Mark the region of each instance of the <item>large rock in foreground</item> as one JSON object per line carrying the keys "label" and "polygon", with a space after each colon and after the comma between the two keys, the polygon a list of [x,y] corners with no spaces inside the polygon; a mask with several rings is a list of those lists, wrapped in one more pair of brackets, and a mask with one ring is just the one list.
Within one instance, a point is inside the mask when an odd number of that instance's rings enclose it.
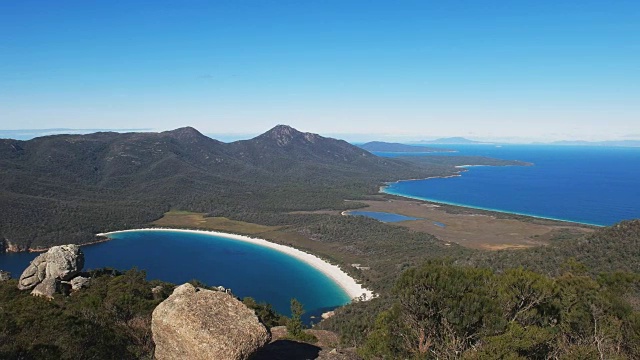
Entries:
{"label": "large rock in foreground", "polygon": [[52,296],[53,293],[49,294],[49,290],[57,288],[58,281],[68,281],[81,271],[84,265],[84,255],[79,246],[72,244],[67,245],[55,246],[44,253],[36,257],[24,271],[19,279],[18,286],[19,290],[26,290],[34,288],[43,283],[45,279],[50,279],[46,284],[40,287],[36,293],[39,295]]}
{"label": "large rock in foreground", "polygon": [[28,290],[33,288],[37,285],[44,280],[46,271],[46,253],[38,255],[23,272],[20,277],[18,283],[18,289],[23,290]]}
{"label": "large rock in foreground", "polygon": [[197,288],[187,283],[176,288],[171,296],[157,306],[152,315],[152,327],[153,339],[156,345],[155,358],[159,360],[174,359],[187,359],[202,360],[206,359],[225,360],[234,360],[247,359],[270,340],[270,334],[264,326],[259,321],[254,311],[248,308],[241,302],[231,295],[221,292]]}
{"label": "large rock in foreground", "polygon": [[53,278],[63,281],[67,281],[72,279],[77,274],[81,271],[84,265],[84,255],[79,246],[74,244],[68,244],[70,245],[55,246],[49,249],[46,254],[46,277]]}

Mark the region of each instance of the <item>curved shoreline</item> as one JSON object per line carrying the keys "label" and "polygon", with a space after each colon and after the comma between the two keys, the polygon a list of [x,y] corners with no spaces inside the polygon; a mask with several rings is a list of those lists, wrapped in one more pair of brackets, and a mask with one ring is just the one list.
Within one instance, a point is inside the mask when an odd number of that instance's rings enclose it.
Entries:
{"label": "curved shoreline", "polygon": [[[444,201],[426,198],[424,197],[410,195],[392,192],[387,190],[388,185],[380,187],[380,193],[402,197],[410,199],[434,203],[465,208],[493,212],[527,217],[546,220],[556,221],[575,224],[599,227],[605,227],[608,225],[603,225],[584,222],[542,216],[510,211],[488,208],[477,206],[467,205]],[[413,180],[401,180],[393,183],[404,181],[415,181]],[[451,176],[439,177],[442,178],[446,178]],[[438,177],[430,177],[433,178],[440,178]],[[427,180],[426,178],[421,180]]]}
{"label": "curved shoreline", "polygon": [[375,294],[358,283],[338,266],[329,263],[315,255],[302,251],[292,247],[279,244],[262,239],[239,235],[214,231],[161,228],[146,228],[142,229],[134,229],[108,232],[96,234],[96,236],[100,236],[109,237],[107,235],[128,232],[160,231],[175,232],[181,232],[212,235],[244,242],[272,249],[293,257],[313,267],[331,279],[349,296],[351,300],[366,301],[375,297]]}

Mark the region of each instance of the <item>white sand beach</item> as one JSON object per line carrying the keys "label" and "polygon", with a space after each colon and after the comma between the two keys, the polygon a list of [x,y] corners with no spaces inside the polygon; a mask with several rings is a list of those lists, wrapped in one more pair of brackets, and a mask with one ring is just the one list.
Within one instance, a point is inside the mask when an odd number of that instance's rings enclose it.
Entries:
{"label": "white sand beach", "polygon": [[270,248],[294,257],[306,263],[320,271],[341,287],[348,295],[352,299],[365,300],[370,300],[375,296],[373,292],[365,288],[359,284],[351,277],[336,265],[331,264],[314,255],[305,252],[291,247],[275,243],[262,239],[239,235],[213,231],[157,228],[147,228],[145,229],[137,229],[117,231],[97,234],[95,235],[106,237],[111,234],[126,232],[145,231],[151,230],[156,231],[186,232],[193,233],[208,234],[250,243]]}

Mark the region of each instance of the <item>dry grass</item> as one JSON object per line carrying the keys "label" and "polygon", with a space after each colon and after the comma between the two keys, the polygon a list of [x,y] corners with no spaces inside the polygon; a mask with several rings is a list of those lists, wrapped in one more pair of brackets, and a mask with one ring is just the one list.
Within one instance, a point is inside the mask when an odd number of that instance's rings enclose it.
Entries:
{"label": "dry grass", "polygon": [[[394,213],[421,219],[394,223],[415,231],[433,234],[443,241],[456,243],[469,248],[489,250],[519,249],[545,245],[557,235],[563,232],[578,235],[594,231],[590,227],[577,224],[546,220],[525,221],[507,218],[503,216],[493,216],[489,212],[466,209],[461,213],[448,212],[444,206],[422,201],[395,199],[380,196],[380,200],[358,201],[367,205],[364,211],[385,212]],[[437,222],[447,225],[443,227],[434,224]],[[340,214],[338,210],[333,214]]]}
{"label": "dry grass", "polygon": [[[447,242],[454,242],[467,247],[486,250],[517,249],[545,245],[553,238],[555,234],[563,230],[569,230],[581,233],[593,232],[592,228],[557,222],[536,223],[512,219],[499,218],[491,215],[473,213],[455,214],[441,209],[439,205],[416,201],[391,199],[384,201],[366,201],[369,211],[390,212],[423,219],[419,220],[397,223],[416,231],[428,232]],[[444,223],[445,227],[437,226],[434,222]]]}
{"label": "dry grass", "polygon": [[190,228],[194,228],[220,231],[240,234],[255,235],[277,230],[281,227],[267,226],[246,222],[231,220],[224,217],[205,217],[203,213],[196,213],[184,211],[171,211],[166,213],[162,218],[153,222],[152,225],[167,227]]}

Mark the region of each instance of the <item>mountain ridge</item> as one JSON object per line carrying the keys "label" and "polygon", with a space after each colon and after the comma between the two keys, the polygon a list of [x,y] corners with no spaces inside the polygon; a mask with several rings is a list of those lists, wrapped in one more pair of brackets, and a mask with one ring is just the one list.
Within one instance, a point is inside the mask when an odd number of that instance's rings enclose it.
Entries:
{"label": "mountain ridge", "polygon": [[[183,209],[226,216],[263,217],[273,213],[344,206],[341,200],[375,192],[380,182],[433,175],[434,170],[402,160],[381,158],[344,141],[301,132],[282,124],[252,139],[226,143],[207,137],[191,126],[168,131],[131,133],[101,132],[83,135],[70,134],[52,135],[26,140],[0,139],[0,211],[6,215],[0,218],[0,236],[20,248],[42,248],[64,242],[84,243],[94,240],[93,234],[110,230],[145,225],[157,219],[170,209]],[[452,170],[437,168],[441,173]]]}

